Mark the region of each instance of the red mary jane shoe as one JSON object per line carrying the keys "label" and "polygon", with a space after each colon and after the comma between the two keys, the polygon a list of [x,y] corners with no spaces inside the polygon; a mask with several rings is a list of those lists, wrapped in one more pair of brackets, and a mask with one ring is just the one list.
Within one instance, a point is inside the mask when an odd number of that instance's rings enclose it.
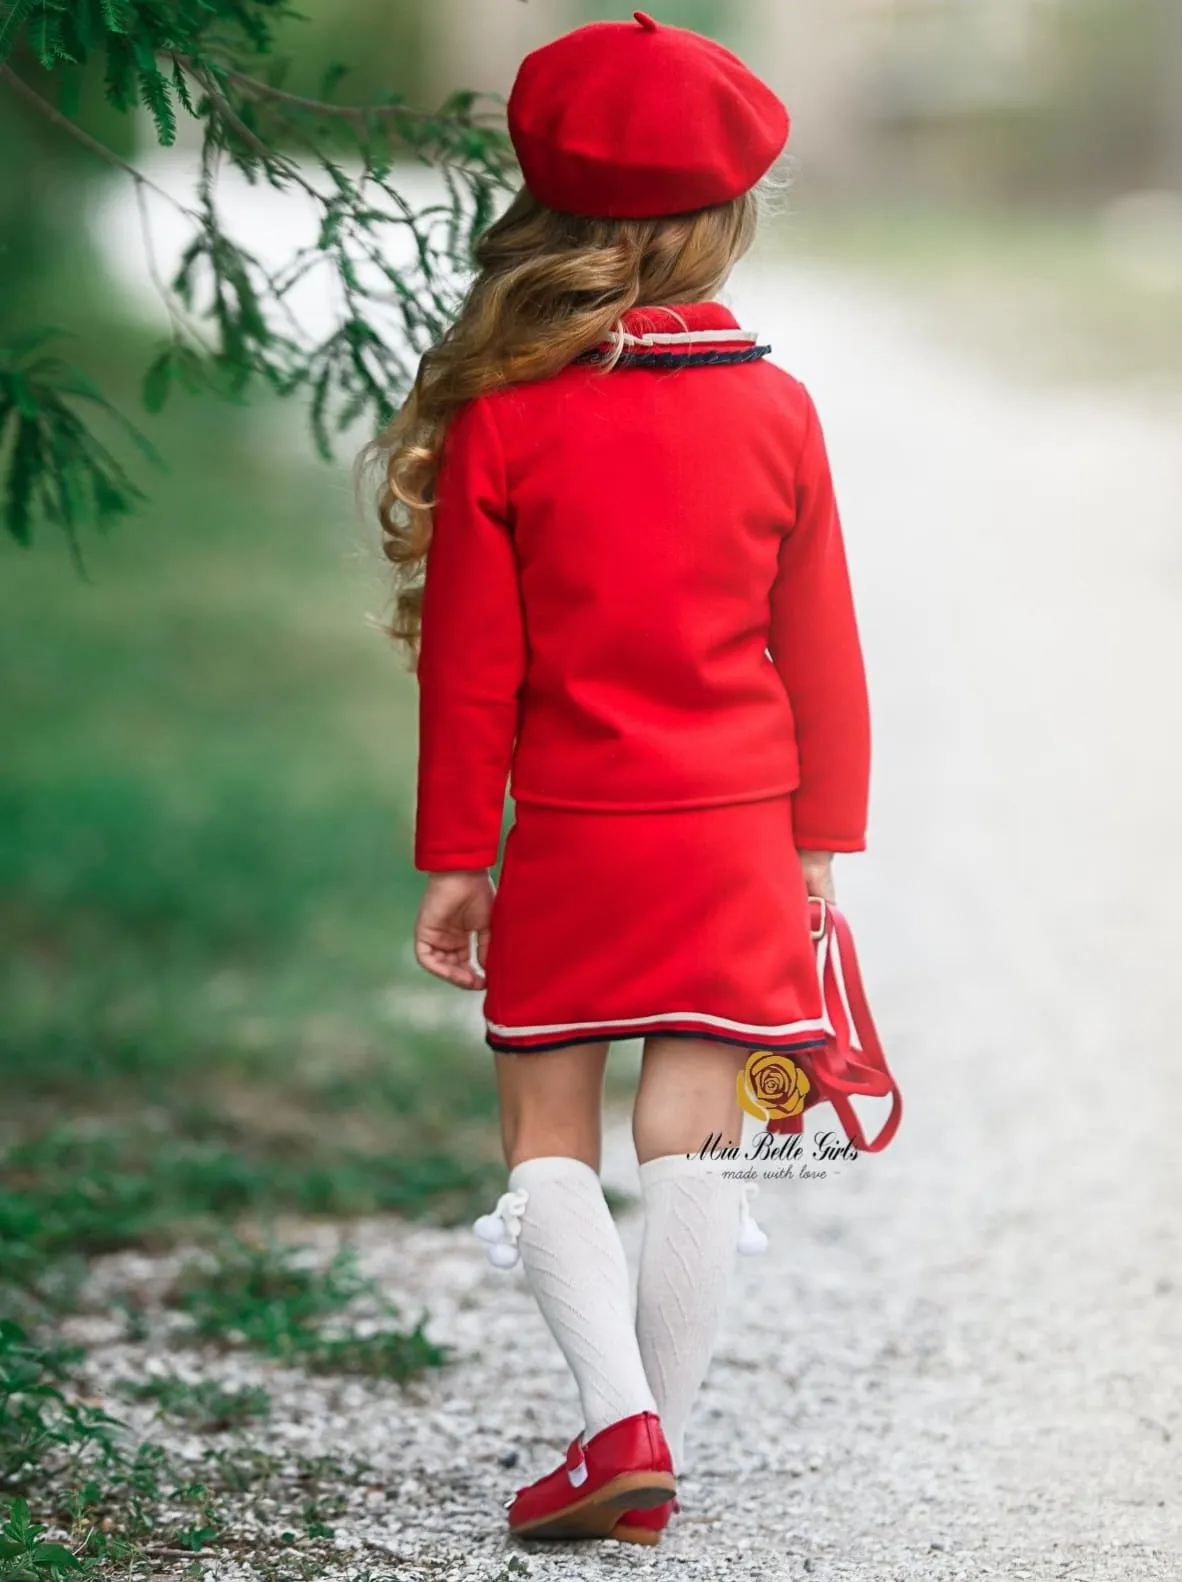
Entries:
{"label": "red mary jane shoe", "polygon": [[670,1453],[657,1416],[646,1411],[618,1421],[583,1443],[579,1437],[572,1441],[562,1466],[529,1486],[518,1490],[510,1504],[508,1523],[512,1534],[534,1538],[562,1539],[609,1536],[624,1512],[646,1511],[669,1503],[676,1489]]}
{"label": "red mary jane shoe", "polygon": [[660,1542],[661,1535],[668,1523],[672,1514],[680,1510],[677,1500],[673,1499],[645,1510],[629,1510],[621,1514],[608,1536],[619,1541],[651,1546]]}

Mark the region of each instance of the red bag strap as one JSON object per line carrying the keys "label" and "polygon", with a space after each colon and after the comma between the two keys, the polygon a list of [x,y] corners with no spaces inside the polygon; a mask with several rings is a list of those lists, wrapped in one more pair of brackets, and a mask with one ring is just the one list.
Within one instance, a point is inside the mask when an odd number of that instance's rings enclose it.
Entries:
{"label": "red bag strap", "polygon": [[[860,1152],[880,1152],[894,1138],[902,1118],[902,1095],[889,1068],[869,1007],[851,931],[844,916],[833,903],[810,896],[810,923],[819,953],[824,952],[822,986],[825,1006],[835,1034],[823,1048],[813,1052],[811,1063],[818,1088],[833,1107],[851,1143]],[[892,1098],[890,1115],[872,1142],[868,1140],[847,1096],[854,1094]],[[851,1031],[856,1034],[859,1050],[853,1050]]]}

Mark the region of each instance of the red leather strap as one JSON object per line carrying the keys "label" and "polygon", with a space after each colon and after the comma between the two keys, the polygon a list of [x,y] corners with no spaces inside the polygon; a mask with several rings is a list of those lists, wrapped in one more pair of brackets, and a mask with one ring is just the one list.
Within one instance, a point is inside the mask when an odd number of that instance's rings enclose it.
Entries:
{"label": "red leather strap", "polygon": [[[814,1083],[809,1102],[830,1101],[851,1143],[861,1152],[877,1152],[889,1145],[902,1119],[902,1095],[889,1068],[868,1004],[851,930],[842,913],[833,905],[810,898],[810,916],[814,935],[821,934],[816,947],[826,953],[822,986],[826,1010],[835,1032],[822,1049],[808,1052],[807,1065]],[[848,1099],[851,1094],[892,1098],[891,1113],[873,1141],[867,1139]],[[851,1031],[856,1034],[859,1050],[853,1050]],[[843,981],[849,1016],[840,993]]]}

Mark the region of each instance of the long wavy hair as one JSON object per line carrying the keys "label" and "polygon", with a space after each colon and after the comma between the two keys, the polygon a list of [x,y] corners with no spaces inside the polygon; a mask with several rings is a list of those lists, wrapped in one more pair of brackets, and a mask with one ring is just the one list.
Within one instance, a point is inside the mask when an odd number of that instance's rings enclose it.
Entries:
{"label": "long wavy hair", "polygon": [[641,220],[618,220],[569,216],[543,207],[524,189],[479,239],[474,253],[478,271],[457,316],[438,344],[424,354],[408,398],[383,433],[362,452],[361,467],[379,474],[377,507],[384,555],[394,568],[393,613],[385,629],[404,649],[413,667],[417,658],[425,558],[431,535],[435,482],[443,440],[452,414],[464,403],[496,388],[549,377],[595,346],[605,344],[604,368],[611,368],[624,348],[617,324],[627,309],[711,300],[755,237],[760,207],[758,192],[690,214]]}

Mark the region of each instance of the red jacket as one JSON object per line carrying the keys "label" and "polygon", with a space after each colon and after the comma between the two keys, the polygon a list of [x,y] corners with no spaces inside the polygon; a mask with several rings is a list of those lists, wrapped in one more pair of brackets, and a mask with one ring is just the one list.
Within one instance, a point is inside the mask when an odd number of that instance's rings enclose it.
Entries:
{"label": "red jacket", "polygon": [[669,332],[675,340],[629,345],[630,364],[606,373],[578,362],[545,381],[505,388],[467,403],[453,418],[444,441],[422,611],[419,775],[415,862],[424,871],[485,867],[496,862],[507,780],[515,800],[586,809],[642,810],[706,806],[792,793],[798,846],[851,852],[865,847],[869,765],[868,697],[841,531],[822,434],[811,398],[800,383],[765,359],[726,308],[713,303],[633,311],[623,321],[630,336]]}

